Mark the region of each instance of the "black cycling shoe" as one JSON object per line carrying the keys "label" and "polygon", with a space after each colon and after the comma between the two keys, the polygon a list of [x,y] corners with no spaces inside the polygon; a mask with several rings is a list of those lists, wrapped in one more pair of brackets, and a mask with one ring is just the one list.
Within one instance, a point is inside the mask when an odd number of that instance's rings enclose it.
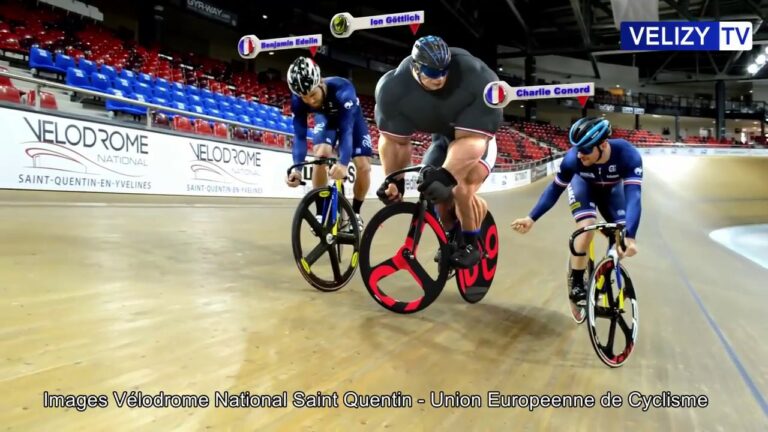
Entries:
{"label": "black cycling shoe", "polygon": [[[449,256],[453,255],[456,251],[458,246],[454,243],[450,241],[447,245],[449,249]],[[438,247],[438,249],[434,257],[434,262],[439,263],[440,263],[441,257],[441,251]]]}
{"label": "black cycling shoe", "polygon": [[572,280],[571,284],[572,284],[571,290],[569,295],[569,299],[576,305],[580,307],[586,306],[586,302],[587,292],[584,286],[584,282],[577,280]]}
{"label": "black cycling shoe", "polygon": [[458,247],[456,251],[450,256],[450,262],[454,267],[461,268],[472,268],[480,262],[482,257],[480,251],[475,247],[471,245],[466,245],[462,247]]}

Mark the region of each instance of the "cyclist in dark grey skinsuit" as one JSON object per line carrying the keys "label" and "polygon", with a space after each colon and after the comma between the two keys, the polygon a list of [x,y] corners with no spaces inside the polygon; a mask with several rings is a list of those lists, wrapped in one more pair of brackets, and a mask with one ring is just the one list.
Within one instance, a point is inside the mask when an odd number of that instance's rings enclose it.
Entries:
{"label": "cyclist in dark grey skinsuit", "polygon": [[[385,175],[411,165],[411,134],[417,131],[433,133],[433,142],[424,158],[424,164],[433,166],[423,170],[419,190],[438,204],[438,210],[446,228],[453,237],[460,228],[464,242],[449,258],[456,267],[473,267],[480,259],[480,253],[476,246],[479,229],[487,211],[487,204],[475,194],[492,169],[496,158],[495,134],[500,126],[503,116],[501,110],[488,107],[482,98],[486,84],[498,80],[497,75],[481,61],[462,49],[448,47],[440,37],[428,36],[415,41],[411,56],[403,60],[398,68],[385,74],[377,83],[375,118],[380,132],[379,151]],[[378,191],[379,197],[387,203],[401,199],[404,189],[404,180]],[[460,227],[455,224],[451,210],[454,199]]]}

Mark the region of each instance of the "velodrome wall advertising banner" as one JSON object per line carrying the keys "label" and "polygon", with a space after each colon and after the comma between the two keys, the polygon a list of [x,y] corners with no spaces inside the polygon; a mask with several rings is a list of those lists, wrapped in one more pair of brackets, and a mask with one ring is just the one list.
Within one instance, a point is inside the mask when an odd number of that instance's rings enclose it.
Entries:
{"label": "velodrome wall advertising banner", "polygon": [[271,196],[303,196],[303,191],[286,187],[277,168],[290,166],[290,155],[193,138],[169,135],[138,129],[120,127],[10,109],[0,108],[0,122],[5,135],[4,145],[0,149],[2,169],[0,176],[0,188],[21,189],[183,195],[240,196],[266,197]]}
{"label": "velodrome wall advertising banner", "polygon": [[[284,184],[285,173],[292,163],[291,153],[228,144],[199,137],[179,136],[5,108],[0,108],[0,124],[4,133],[3,144],[0,148],[0,188],[13,189],[145,194],[250,197],[301,198],[311,189],[311,166],[303,171],[307,186],[291,188]],[[492,173],[480,192],[488,192],[507,189],[530,183],[530,169],[516,173]],[[372,165],[371,180],[368,197],[375,198],[376,190],[385,178],[380,165]],[[416,197],[416,173],[407,174],[406,197]],[[357,173],[350,163],[350,181],[345,184],[346,195],[351,198]]]}

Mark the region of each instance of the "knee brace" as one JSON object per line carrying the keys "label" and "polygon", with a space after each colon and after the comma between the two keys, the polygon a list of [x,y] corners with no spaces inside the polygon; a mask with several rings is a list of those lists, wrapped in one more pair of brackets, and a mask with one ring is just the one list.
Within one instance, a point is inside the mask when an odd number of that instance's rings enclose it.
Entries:
{"label": "knee brace", "polygon": [[427,165],[420,173],[417,182],[417,190],[423,194],[426,199],[438,203],[447,201],[453,196],[453,189],[458,183],[451,173],[441,167],[437,169]]}

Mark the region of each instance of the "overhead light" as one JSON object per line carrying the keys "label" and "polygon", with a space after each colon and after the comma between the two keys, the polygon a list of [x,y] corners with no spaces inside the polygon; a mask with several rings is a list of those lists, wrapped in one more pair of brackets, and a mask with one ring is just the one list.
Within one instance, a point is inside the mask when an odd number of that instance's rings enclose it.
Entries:
{"label": "overhead light", "polygon": [[503,67],[499,66],[498,69],[499,72],[503,71]]}
{"label": "overhead light", "polygon": [[749,93],[753,93],[753,90],[750,90]]}
{"label": "overhead light", "polygon": [[747,69],[748,73],[753,74],[755,74],[758,70],[759,69],[758,65],[754,64],[750,64]]}
{"label": "overhead light", "polygon": [[269,54],[270,55],[274,55],[274,51],[270,51]]}
{"label": "overhead light", "polygon": [[616,84],[616,88],[619,88],[621,86],[618,84]]}
{"label": "overhead light", "polygon": [[262,15],[263,20],[264,19],[268,19],[268,17],[265,13],[264,15]]}
{"label": "overhead light", "polygon": [[766,46],[765,51],[765,52],[768,56],[768,46]]}
{"label": "overhead light", "polygon": [[756,57],[755,62],[758,66],[760,66],[764,65],[766,61],[766,56],[763,54],[761,54]]}
{"label": "overhead light", "polygon": [[752,123],[754,124],[758,124],[758,122],[756,121],[754,122]]}
{"label": "overhead light", "polygon": [[521,108],[524,108],[524,105],[520,105]]}
{"label": "overhead light", "polygon": [[652,117],[656,118],[660,118],[661,117],[660,115],[652,114]]}

